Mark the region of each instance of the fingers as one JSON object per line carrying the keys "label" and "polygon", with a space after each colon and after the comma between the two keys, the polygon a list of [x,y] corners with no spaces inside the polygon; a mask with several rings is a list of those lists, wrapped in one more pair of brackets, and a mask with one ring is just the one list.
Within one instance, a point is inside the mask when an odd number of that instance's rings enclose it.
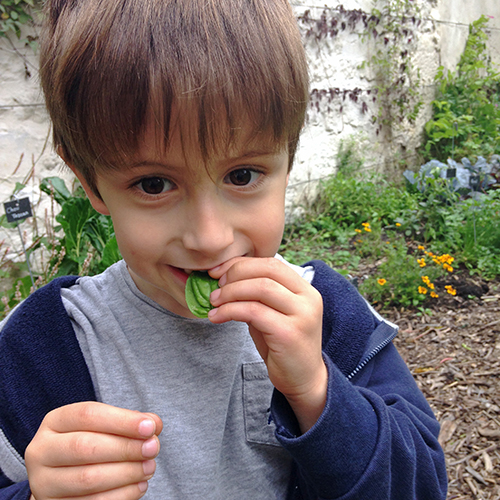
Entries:
{"label": "fingers", "polygon": [[144,439],[160,433],[162,428],[161,419],[157,416],[150,413],[146,414],[97,402],[82,402],[61,407],[47,415],[44,422],[47,427],[55,432],[64,433],[78,431],[86,431],[117,435],[131,438]]}
{"label": "fingers", "polygon": [[[288,289],[279,283],[269,278],[255,278],[241,281],[237,281],[225,284],[223,287],[216,290],[211,294],[211,303],[215,308],[227,303],[236,304],[243,301],[261,303],[284,314],[293,314],[295,309],[294,294]],[[243,309],[249,310],[246,303]]]}
{"label": "fingers", "polygon": [[44,476],[39,478],[37,487],[44,492],[45,496],[51,498],[85,497],[98,493],[134,485],[136,498],[138,485],[151,478],[155,469],[155,464],[152,460],[144,462],[112,463],[104,463],[92,465],[84,465],[76,467],[63,467],[55,469],[45,469]]}
{"label": "fingers", "polygon": [[215,272],[211,269],[210,273],[213,277],[220,280],[219,283],[221,287],[232,282],[257,278],[267,278],[277,282],[293,293],[299,293],[303,291],[308,284],[292,269],[282,262],[275,258],[251,258],[239,257],[231,260],[225,263]]}
{"label": "fingers", "polygon": [[256,328],[264,332],[268,329],[265,325],[271,326],[274,332],[286,327],[287,320],[294,316],[299,315],[306,319],[312,315],[321,316],[322,312],[322,300],[320,294],[293,270],[277,259],[261,259],[239,258],[221,277],[219,283],[221,287],[211,294],[211,303],[216,308],[209,312],[209,317],[212,322],[220,323],[231,320],[241,321],[251,324]]}
{"label": "fingers", "polygon": [[142,497],[147,488],[147,482],[154,473],[156,466],[154,459],[158,454],[160,449],[158,436],[163,427],[161,420],[157,415],[119,408],[96,402],[83,402],[60,407],[47,414],[34,438],[26,449],[25,460],[31,489],[36,499],[84,497],[86,499],[137,499]]}
{"label": "fingers", "polygon": [[70,433],[55,433],[50,436],[51,444],[47,449],[44,455],[44,465],[50,467],[56,467],[97,463],[137,461],[154,458],[158,455],[160,447],[158,436],[153,436],[147,440],[137,440],[114,435],[83,431]]}

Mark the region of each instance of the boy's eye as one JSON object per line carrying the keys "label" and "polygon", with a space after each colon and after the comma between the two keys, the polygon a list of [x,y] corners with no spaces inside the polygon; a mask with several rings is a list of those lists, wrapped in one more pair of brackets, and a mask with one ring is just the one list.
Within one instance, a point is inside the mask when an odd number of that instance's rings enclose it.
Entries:
{"label": "boy's eye", "polygon": [[261,174],[260,172],[245,168],[241,168],[243,169],[238,169],[231,172],[226,176],[225,181],[236,186],[246,186],[256,181]]}
{"label": "boy's eye", "polygon": [[168,180],[164,178],[158,177],[148,177],[150,178],[145,178],[139,181],[137,184],[142,191],[147,194],[152,195],[156,195],[161,194],[171,189],[172,189],[172,183]]}

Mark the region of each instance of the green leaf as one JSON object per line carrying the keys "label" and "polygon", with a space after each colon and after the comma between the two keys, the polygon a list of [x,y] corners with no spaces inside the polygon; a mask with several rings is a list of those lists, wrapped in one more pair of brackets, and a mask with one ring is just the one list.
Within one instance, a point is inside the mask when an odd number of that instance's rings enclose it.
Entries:
{"label": "green leaf", "polygon": [[88,199],[80,198],[72,198],[64,202],[60,213],[56,217],[57,222],[61,224],[65,234],[64,245],[66,249],[66,255],[70,258],[81,263],[85,260],[87,252],[87,241],[84,230],[89,220],[95,213]]}
{"label": "green leaf", "polygon": [[218,288],[218,280],[212,278],[205,272],[199,272],[195,271],[190,274],[186,284],[185,293],[186,302],[190,311],[196,316],[200,318],[204,318],[208,317],[208,313],[213,307],[210,302],[210,296],[211,292]]}
{"label": "green leaf", "polygon": [[59,177],[55,176],[42,179],[40,185],[40,189],[50,196],[53,193],[55,201],[62,206],[65,202],[71,198],[71,194],[67,188],[64,181]]}
{"label": "green leaf", "polygon": [[122,257],[118,247],[117,241],[114,235],[106,244],[102,253],[102,259],[98,266],[100,272],[102,272],[113,264],[117,262],[122,259]]}

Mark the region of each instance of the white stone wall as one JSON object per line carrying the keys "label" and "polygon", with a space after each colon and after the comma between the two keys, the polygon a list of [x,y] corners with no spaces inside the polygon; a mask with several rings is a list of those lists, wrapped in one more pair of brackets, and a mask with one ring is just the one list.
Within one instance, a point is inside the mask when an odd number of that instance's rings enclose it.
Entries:
{"label": "white stone wall", "polygon": [[[20,194],[30,196],[40,218],[39,224],[43,224],[44,211],[49,207],[45,201],[40,205],[39,179],[57,174],[72,182],[73,178],[66,170],[61,170],[62,163],[52,150],[49,125],[43,105],[37,77],[37,56],[13,37],[10,42],[0,38],[0,202],[8,201],[17,182],[27,183],[27,188]],[[369,110],[365,113],[347,98],[340,113],[338,100],[333,102],[329,113],[311,111],[300,145],[289,188],[289,209],[300,205],[303,195],[314,191],[314,181],[334,172],[337,152],[341,141],[355,141],[366,170],[387,168],[387,157],[398,151],[401,158],[411,165],[420,142],[423,124],[430,118],[429,107],[424,107],[415,123],[395,132],[389,143],[385,134],[377,135],[370,121],[371,114],[376,113],[376,105],[369,101]],[[418,38],[412,45],[415,51],[413,64],[421,70],[421,92],[427,103],[433,98],[433,79],[438,65],[454,68],[462,52],[468,32],[468,24],[484,14],[491,16],[490,51],[494,61],[500,64],[500,1],[495,0],[414,0],[419,2],[421,23],[418,29]],[[360,70],[359,66],[374,50],[373,43],[361,43],[359,33],[364,29],[360,26],[353,32],[347,30],[334,39],[329,38],[318,42],[308,41],[307,46],[310,60],[311,88],[368,89],[376,85],[370,70]],[[342,3],[345,9],[360,9],[369,12],[373,6],[372,0],[291,0],[297,15],[309,9],[312,15],[320,15],[325,5],[333,9]],[[16,231],[0,229],[0,242],[12,247],[12,253],[17,253],[20,249]],[[29,234],[31,221],[26,221],[22,226]]]}
{"label": "white stone wall", "polygon": [[[350,141],[357,145],[366,170],[387,170],[395,167],[394,160],[412,167],[418,162],[417,152],[421,142],[423,126],[431,117],[430,103],[435,93],[434,78],[437,68],[441,65],[448,69],[454,69],[464,48],[468,33],[468,25],[483,14],[492,17],[489,22],[490,32],[489,48],[494,62],[500,64],[500,0],[415,0],[419,6],[421,23],[416,30],[417,37],[412,44],[414,66],[420,70],[420,91],[425,104],[414,124],[404,123],[402,128],[395,127],[392,137],[375,133],[376,129],[370,121],[371,112],[376,113],[376,104],[369,103],[370,112],[363,114],[359,106],[345,99],[342,112],[320,113],[311,113],[309,122],[304,132],[290,184],[290,205],[301,203],[303,196],[314,195],[315,183],[310,181],[324,177],[333,172],[336,166],[336,154],[342,141]],[[336,38],[307,43],[310,60],[311,88],[369,89],[375,86],[373,71],[359,69],[360,64],[374,53],[374,43],[362,43],[358,34],[364,30],[360,23],[355,32],[350,34],[348,29]],[[372,0],[325,1],[321,0],[291,0],[298,15],[308,10],[318,18],[325,5],[334,8],[342,4],[345,9],[359,9],[370,12],[374,4]]]}

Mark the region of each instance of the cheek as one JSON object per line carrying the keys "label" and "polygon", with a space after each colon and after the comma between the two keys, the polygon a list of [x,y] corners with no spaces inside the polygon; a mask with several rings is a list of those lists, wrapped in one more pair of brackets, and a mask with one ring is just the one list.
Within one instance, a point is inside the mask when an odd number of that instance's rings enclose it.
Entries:
{"label": "cheek", "polygon": [[124,214],[121,214],[120,216],[113,218],[113,220],[118,246],[125,260],[129,257],[152,255],[156,252],[161,234],[156,225]]}
{"label": "cheek", "polygon": [[268,209],[252,218],[253,228],[253,241],[258,254],[257,256],[264,257],[273,257],[278,250],[282,240],[284,225],[284,211],[282,207],[280,209],[272,210]]}

